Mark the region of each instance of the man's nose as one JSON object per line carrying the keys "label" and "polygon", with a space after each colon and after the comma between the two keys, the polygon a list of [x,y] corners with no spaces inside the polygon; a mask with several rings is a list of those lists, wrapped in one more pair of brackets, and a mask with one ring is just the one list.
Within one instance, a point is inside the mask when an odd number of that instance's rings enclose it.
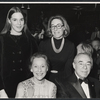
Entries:
{"label": "man's nose", "polygon": [[85,64],[83,65],[84,69],[87,69],[87,65]]}

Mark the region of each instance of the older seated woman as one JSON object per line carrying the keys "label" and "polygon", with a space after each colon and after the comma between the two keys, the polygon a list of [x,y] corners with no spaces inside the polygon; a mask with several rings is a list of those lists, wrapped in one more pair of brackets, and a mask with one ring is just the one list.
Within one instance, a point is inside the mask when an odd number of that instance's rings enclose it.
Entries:
{"label": "older seated woman", "polygon": [[16,98],[56,98],[56,86],[55,84],[51,82],[46,79],[45,78],[46,75],[49,68],[48,60],[46,56],[45,55],[40,53],[38,53],[34,54],[31,58],[31,64],[30,69],[34,76],[22,82],[20,82],[17,89]]}

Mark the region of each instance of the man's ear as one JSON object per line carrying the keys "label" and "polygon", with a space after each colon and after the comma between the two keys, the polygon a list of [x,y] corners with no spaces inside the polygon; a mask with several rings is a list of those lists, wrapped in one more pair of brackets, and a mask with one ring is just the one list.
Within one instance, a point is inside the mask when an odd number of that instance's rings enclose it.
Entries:
{"label": "man's ear", "polygon": [[72,65],[73,63],[73,67],[75,70],[75,63],[73,61]]}

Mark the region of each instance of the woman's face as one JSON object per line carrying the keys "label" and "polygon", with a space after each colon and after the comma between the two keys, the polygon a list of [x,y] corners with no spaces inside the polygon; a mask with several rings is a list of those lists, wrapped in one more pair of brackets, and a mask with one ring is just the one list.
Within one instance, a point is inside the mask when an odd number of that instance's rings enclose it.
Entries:
{"label": "woman's face", "polygon": [[19,12],[15,12],[17,13],[13,13],[9,21],[11,26],[11,31],[15,32],[16,33],[20,33],[22,30],[24,26],[24,19],[23,15]]}
{"label": "woman's face", "polygon": [[51,22],[51,31],[54,38],[59,39],[63,37],[63,33],[65,29],[61,20],[59,19],[53,19]]}
{"label": "woman's face", "polygon": [[36,81],[41,81],[45,76],[48,70],[48,67],[45,59],[41,57],[42,58],[35,58],[33,61],[31,71],[33,72],[34,78]]}

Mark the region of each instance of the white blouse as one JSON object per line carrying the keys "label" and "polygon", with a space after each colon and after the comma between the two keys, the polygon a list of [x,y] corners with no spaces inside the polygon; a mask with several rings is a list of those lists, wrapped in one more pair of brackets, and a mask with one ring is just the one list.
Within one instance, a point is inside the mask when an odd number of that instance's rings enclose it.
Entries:
{"label": "white blouse", "polygon": [[33,81],[32,78],[29,79],[19,83],[18,88],[17,86],[16,98],[56,98],[56,94],[57,88],[55,84],[45,79],[43,84],[38,84]]}

